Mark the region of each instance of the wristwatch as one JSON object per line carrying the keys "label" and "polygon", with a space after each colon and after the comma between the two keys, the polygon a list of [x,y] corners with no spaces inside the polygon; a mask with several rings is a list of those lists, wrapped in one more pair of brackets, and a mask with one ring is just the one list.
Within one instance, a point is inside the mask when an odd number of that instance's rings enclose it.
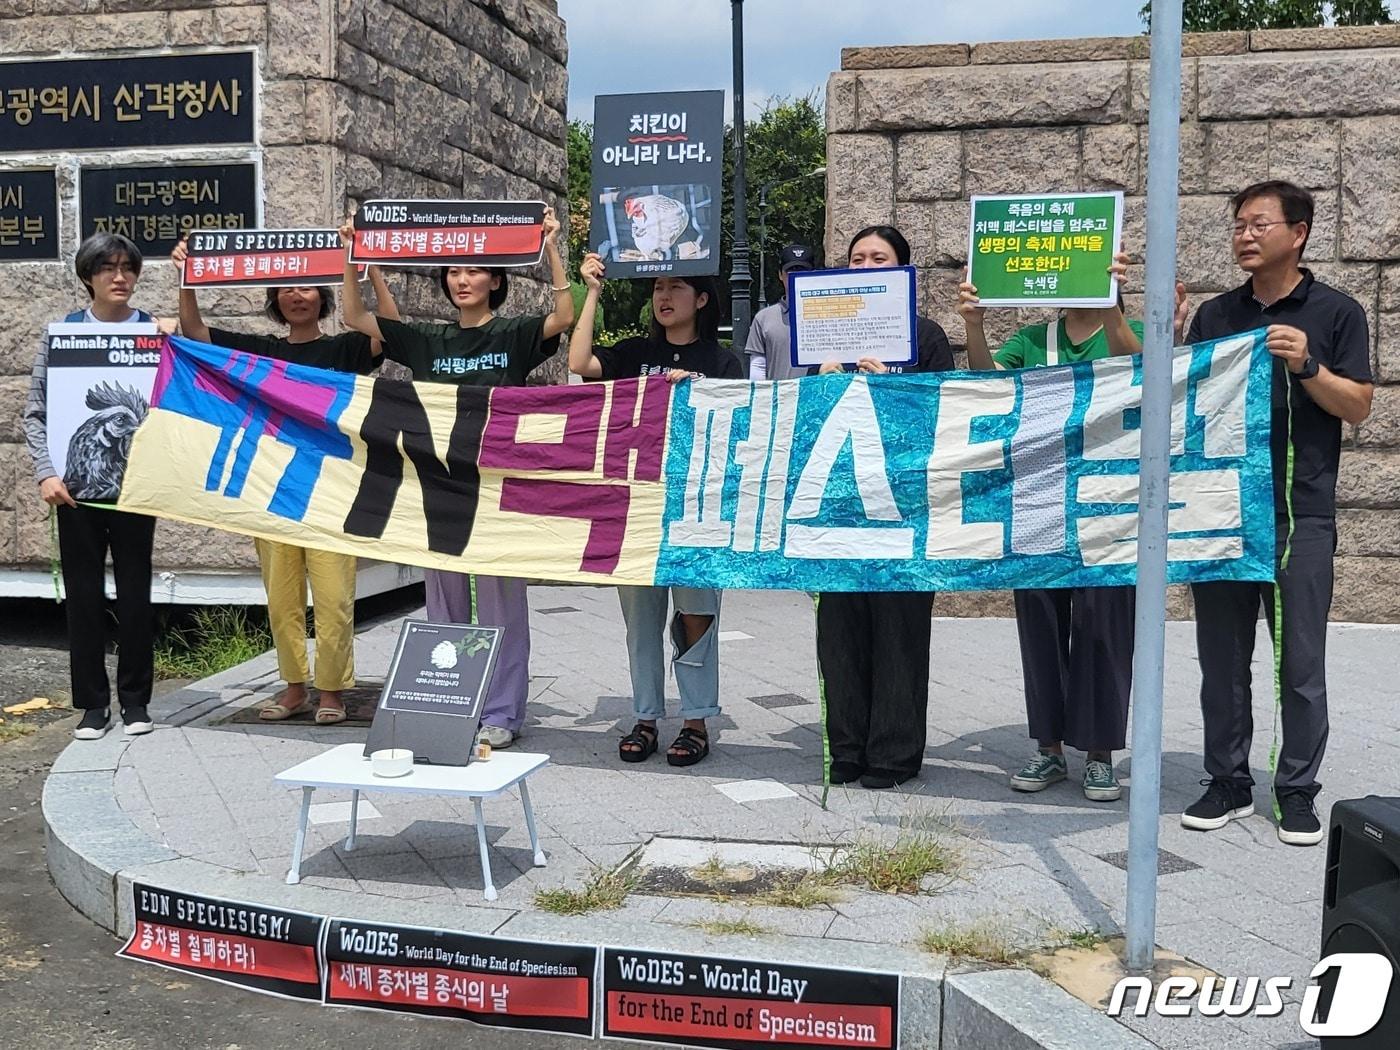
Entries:
{"label": "wristwatch", "polygon": [[1296,373],[1299,378],[1305,380],[1317,377],[1319,373],[1319,363],[1310,355],[1305,358],[1302,368]]}

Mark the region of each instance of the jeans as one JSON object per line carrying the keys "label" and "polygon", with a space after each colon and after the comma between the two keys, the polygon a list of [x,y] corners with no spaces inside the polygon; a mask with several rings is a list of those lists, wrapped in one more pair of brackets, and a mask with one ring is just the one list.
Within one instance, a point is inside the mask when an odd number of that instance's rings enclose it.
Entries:
{"label": "jeans", "polygon": [[[668,599],[676,611],[668,623],[673,649],[672,663],[680,696],[680,716],[684,719],[703,719],[719,715],[718,617],[720,604],[720,591],[677,587],[618,586],[618,591],[626,629],[635,718],[651,721],[665,714],[663,634],[667,629]],[[710,626],[695,644],[686,649],[686,636],[681,614],[711,617]]]}

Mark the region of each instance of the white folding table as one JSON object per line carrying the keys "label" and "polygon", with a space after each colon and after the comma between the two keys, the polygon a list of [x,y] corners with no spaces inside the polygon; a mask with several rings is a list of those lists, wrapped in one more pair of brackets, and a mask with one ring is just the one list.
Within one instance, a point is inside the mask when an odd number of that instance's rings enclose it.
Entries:
{"label": "white folding table", "polygon": [[303,788],[303,795],[291,864],[286,880],[289,885],[298,883],[312,796],[316,788],[350,789],[352,793],[349,832],[344,849],[354,850],[360,792],[458,795],[472,798],[486,900],[494,900],[498,897],[492,878],[481,802],[518,784],[535,865],[544,866],[547,860],[539,844],[526,778],[549,762],[548,755],[496,750],[488,761],[476,761],[466,767],[416,764],[408,775],[396,778],[376,777],[360,743],[342,744],[275,775],[275,782]]}

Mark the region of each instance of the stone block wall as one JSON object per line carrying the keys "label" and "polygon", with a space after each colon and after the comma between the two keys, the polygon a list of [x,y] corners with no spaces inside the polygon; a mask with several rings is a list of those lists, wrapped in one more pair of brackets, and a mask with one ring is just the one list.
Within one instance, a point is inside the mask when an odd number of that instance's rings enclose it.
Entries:
{"label": "stone block wall", "polygon": [[[78,242],[76,192],[79,163],[152,163],[212,159],[260,158],[266,227],[335,225],[364,198],[400,196],[543,199],[565,210],[566,38],[555,0],[59,0],[0,0],[0,49],[6,58],[63,58],[252,46],[259,76],[260,118],[254,147],[127,150],[81,157],[71,153],[0,153],[0,168],[56,164],[59,171],[62,262],[0,265],[10,322],[0,334],[0,485],[0,594],[51,594],[48,511],[39,499],[21,429],[21,413],[33,356],[46,325],[86,301],[71,268]],[[256,594],[256,560],[247,537],[161,521],[156,542],[157,593],[187,601],[219,600],[222,580],[250,580]],[[272,332],[261,312],[262,292],[204,292],[200,304],[209,323]],[[159,315],[175,314],[177,281],[167,259],[147,258],[135,303]],[[434,278],[401,271],[389,279],[407,316],[448,316]],[[534,310],[551,300],[542,269],[515,281],[506,311]]]}
{"label": "stone block wall", "polygon": [[[1243,281],[1231,253],[1229,197],[1251,181],[1283,177],[1307,187],[1316,198],[1316,217],[1304,261],[1318,276],[1360,300],[1370,321],[1376,387],[1373,414],[1361,427],[1346,427],[1338,496],[1339,551],[1334,619],[1400,622],[1400,26],[1186,35],[1181,73],[1179,271],[1194,305]],[[1144,232],[1149,69],[1146,37],[844,49],[841,69],[827,81],[827,258],[842,259],[851,233],[870,222],[894,222],[909,238],[919,271],[921,307],[959,344],[965,333],[953,306],[967,251],[968,197],[980,193],[1115,189],[1126,193],[1124,248],[1141,262]],[[941,598],[938,612],[977,613],[1008,610],[1007,595]],[[990,311],[989,338],[1003,337],[1022,324],[1045,319],[1043,312]],[[1136,266],[1124,291],[1130,315],[1141,316],[1143,270]],[[1184,593],[1173,594],[1172,613],[1189,612]]]}

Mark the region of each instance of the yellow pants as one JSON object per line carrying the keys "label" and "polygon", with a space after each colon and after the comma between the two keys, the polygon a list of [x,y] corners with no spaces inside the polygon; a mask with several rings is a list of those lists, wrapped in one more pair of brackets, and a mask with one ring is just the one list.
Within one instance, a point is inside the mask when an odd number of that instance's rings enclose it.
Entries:
{"label": "yellow pants", "polygon": [[310,679],[306,642],[307,583],[309,578],[314,617],[316,648],[314,686],[321,690],[343,690],[354,686],[353,639],[356,559],[352,556],[259,539],[255,541],[268,600],[269,623],[275,644],[281,677],[289,683],[305,683]]}

